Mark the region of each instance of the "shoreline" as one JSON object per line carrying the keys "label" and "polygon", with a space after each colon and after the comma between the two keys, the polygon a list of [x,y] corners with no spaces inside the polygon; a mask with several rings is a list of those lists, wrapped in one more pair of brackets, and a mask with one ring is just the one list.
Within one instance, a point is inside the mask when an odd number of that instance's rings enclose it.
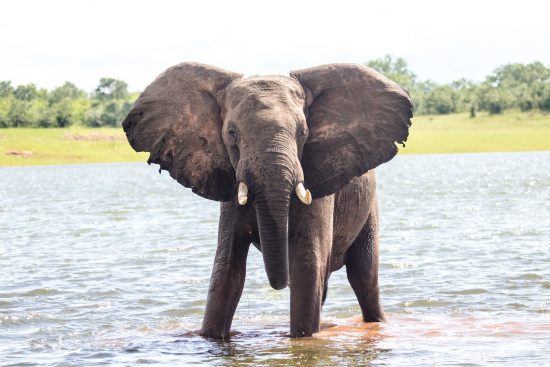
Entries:
{"label": "shoreline", "polygon": [[[434,156],[457,155],[475,155],[498,154],[512,154],[535,153],[543,154],[544,153],[550,153],[550,149],[545,150],[529,150],[507,151],[488,151],[466,152],[452,152],[430,153],[404,153],[396,155],[392,160],[398,157],[425,156]],[[78,166],[79,165],[116,164],[125,164],[130,163],[137,164],[156,165],[155,163],[148,164],[146,159],[144,160],[114,161],[92,162],[79,162],[57,163],[49,163],[26,165],[0,165],[0,169],[19,168],[46,167]]]}
{"label": "shoreline", "polygon": [[[436,115],[423,115],[414,117],[410,135],[405,147],[400,147],[399,155],[431,154],[488,153],[550,151],[550,114],[512,111],[501,115],[479,115],[475,118],[471,118],[466,114]],[[89,128],[75,126],[67,128],[10,128],[0,129],[0,167],[14,167],[42,165],[64,165],[69,164],[146,162],[149,153],[136,153],[129,145],[121,128]]]}

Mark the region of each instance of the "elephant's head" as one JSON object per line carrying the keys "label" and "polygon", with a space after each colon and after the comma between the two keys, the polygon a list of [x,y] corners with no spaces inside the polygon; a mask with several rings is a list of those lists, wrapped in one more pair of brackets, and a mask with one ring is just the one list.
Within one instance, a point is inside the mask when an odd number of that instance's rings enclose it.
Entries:
{"label": "elephant's head", "polygon": [[234,201],[236,205],[253,205],[256,211],[263,257],[271,286],[276,289],[284,288],[288,282],[288,215],[291,198],[296,194],[305,205],[315,198],[332,194],[344,186],[354,177],[359,176],[394,157],[397,152],[396,142],[402,143],[407,139],[412,107],[408,94],[398,85],[371,69],[360,65],[333,64],[292,72],[289,77],[279,76],[244,78],[239,74],[196,63],[182,63],[167,70],[144,90],[123,123],[129,142],[136,151],[150,151],[149,163],[157,163],[180,183],[199,195],[212,200]]}

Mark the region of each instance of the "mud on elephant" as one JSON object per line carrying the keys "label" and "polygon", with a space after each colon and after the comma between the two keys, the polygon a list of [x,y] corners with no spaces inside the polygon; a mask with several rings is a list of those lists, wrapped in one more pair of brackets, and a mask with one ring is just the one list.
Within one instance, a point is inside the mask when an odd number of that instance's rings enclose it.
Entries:
{"label": "mud on elephant", "polygon": [[394,157],[398,150],[396,143],[403,143],[408,137],[412,107],[408,93],[401,87],[370,68],[351,64],[332,64],[291,72],[289,76],[246,77],[204,64],[182,63],[167,70],[145,89],[122,124],[130,143],[136,151],[150,151],[149,163],[157,163],[176,180],[200,196],[221,202],[218,242],[201,334],[218,338],[228,337],[233,316],[241,295],[245,279],[247,254],[251,243],[261,251],[270,285],[277,290],[290,286],[290,332],[293,337],[309,336],[318,331],[321,308],[325,298],[329,275],[345,265],[349,281],[358,299],[365,321],[381,321],[383,317],[379,296],[378,277],[378,212],[375,184],[374,168]]}

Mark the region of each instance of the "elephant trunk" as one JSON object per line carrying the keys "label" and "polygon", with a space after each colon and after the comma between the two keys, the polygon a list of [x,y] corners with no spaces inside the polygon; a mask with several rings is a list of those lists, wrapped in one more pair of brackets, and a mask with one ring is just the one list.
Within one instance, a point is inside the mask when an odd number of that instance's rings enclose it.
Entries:
{"label": "elephant trunk", "polygon": [[301,176],[301,170],[297,156],[293,152],[297,151],[292,147],[293,139],[281,134],[265,143],[267,154],[261,156],[258,160],[260,164],[251,173],[253,185],[253,200],[256,211],[260,242],[265,268],[271,287],[278,290],[287,287],[289,280],[288,237],[290,199],[297,181]]}
{"label": "elephant trunk", "polygon": [[271,287],[278,290],[285,288],[288,284],[289,275],[288,244],[288,217],[290,197],[290,189],[283,189],[273,190],[272,187],[269,193],[264,191],[255,196],[255,205],[257,216],[261,247],[265,268]]}
{"label": "elephant trunk", "polygon": [[297,154],[296,141],[294,135],[271,123],[262,125],[268,139],[258,142],[261,146],[262,154],[249,154],[245,151],[240,160],[237,169],[237,181],[243,181],[247,188],[240,190],[239,203],[246,206],[244,195],[245,191],[250,194],[256,213],[260,244],[266,271],[271,287],[278,290],[286,287],[289,282],[289,249],[288,238],[290,201],[298,183],[303,181],[302,169]]}

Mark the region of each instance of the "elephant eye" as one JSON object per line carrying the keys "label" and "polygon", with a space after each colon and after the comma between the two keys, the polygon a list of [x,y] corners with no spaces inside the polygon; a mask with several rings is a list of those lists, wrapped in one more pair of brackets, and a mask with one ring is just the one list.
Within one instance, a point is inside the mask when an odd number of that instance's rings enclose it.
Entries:
{"label": "elephant eye", "polygon": [[231,142],[232,143],[236,143],[237,139],[237,132],[235,128],[234,127],[230,127],[228,130],[229,139]]}

